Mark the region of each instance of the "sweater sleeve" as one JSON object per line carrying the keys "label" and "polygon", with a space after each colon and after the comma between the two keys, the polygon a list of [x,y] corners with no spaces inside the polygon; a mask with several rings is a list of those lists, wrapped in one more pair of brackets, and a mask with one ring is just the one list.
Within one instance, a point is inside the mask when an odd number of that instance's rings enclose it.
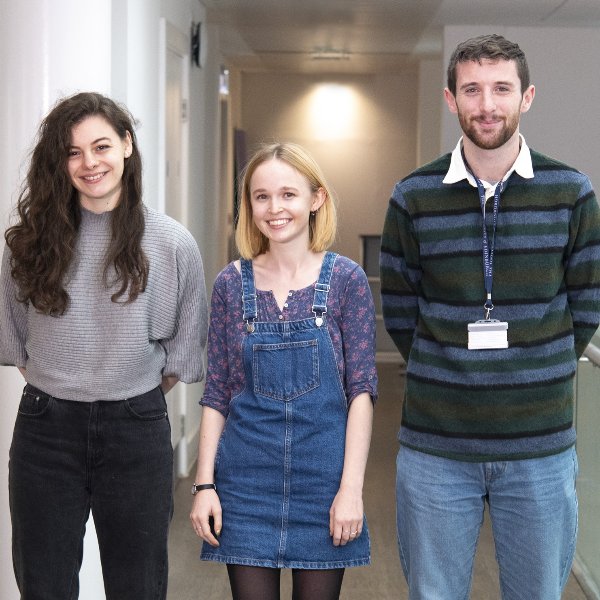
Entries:
{"label": "sweater sleeve", "polygon": [[418,318],[418,294],[421,272],[419,261],[419,247],[413,231],[410,215],[401,201],[402,199],[401,182],[396,186],[387,211],[381,242],[380,264],[382,309],[385,327],[407,363],[412,345]]}
{"label": "sweater sleeve", "polygon": [[4,247],[0,277],[0,365],[14,365],[18,367],[25,367],[27,361],[26,346],[27,324],[27,305],[17,300],[18,288],[11,274],[10,255],[9,247]]}
{"label": "sweater sleeve", "polygon": [[177,250],[177,283],[178,289],[176,322],[173,335],[168,339],[160,340],[167,354],[163,375],[175,376],[184,383],[191,383],[201,381],[204,377],[204,354],[206,346],[208,315],[206,292],[202,260],[198,247],[191,234],[185,236],[184,241]]}
{"label": "sweater sleeve", "polygon": [[600,321],[600,209],[589,179],[585,177],[578,200],[571,217],[570,228],[570,241],[565,274],[565,280],[567,288],[568,300],[573,322],[576,356],[580,357],[597,329]]}

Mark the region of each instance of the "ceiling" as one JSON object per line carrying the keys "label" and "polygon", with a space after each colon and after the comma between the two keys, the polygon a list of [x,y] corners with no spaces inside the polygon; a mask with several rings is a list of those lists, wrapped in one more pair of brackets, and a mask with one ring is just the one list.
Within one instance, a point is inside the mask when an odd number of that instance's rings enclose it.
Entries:
{"label": "ceiling", "polygon": [[312,73],[316,72],[365,73],[387,71],[404,68],[419,57],[440,55],[442,48],[442,28],[446,25],[466,25],[548,27],[600,27],[600,0],[200,0],[207,7],[207,21],[219,24],[222,52],[230,63],[244,70],[261,71],[270,70]]}

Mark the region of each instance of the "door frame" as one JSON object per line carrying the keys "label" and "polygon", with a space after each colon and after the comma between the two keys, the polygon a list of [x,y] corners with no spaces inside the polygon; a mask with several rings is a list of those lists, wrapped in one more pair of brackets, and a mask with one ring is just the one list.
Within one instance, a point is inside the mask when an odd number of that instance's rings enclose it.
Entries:
{"label": "door frame", "polygon": [[[188,36],[164,18],[160,18],[159,84],[159,135],[158,210],[168,214],[168,204],[166,199],[167,183],[167,113],[168,105],[167,98],[168,62],[167,57],[169,52],[173,53],[181,60],[180,79],[180,95],[182,107],[180,162],[181,188],[177,215],[182,225],[187,226],[189,195],[189,114],[189,89],[190,41]],[[172,432],[172,440],[174,451],[174,477],[187,477],[190,461],[188,443],[187,403],[188,386],[179,383],[167,395],[167,403]]]}

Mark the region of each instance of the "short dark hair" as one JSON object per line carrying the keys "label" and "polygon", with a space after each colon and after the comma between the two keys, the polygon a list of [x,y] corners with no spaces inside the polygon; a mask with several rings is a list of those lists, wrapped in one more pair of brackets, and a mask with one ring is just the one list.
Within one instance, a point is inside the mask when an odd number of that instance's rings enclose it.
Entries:
{"label": "short dark hair", "polygon": [[473,61],[481,63],[482,59],[515,61],[519,78],[521,82],[521,92],[524,93],[530,84],[529,69],[525,55],[517,43],[512,42],[497,34],[489,34],[468,39],[457,46],[450,59],[447,71],[447,86],[452,94],[456,96],[456,68],[458,63]]}

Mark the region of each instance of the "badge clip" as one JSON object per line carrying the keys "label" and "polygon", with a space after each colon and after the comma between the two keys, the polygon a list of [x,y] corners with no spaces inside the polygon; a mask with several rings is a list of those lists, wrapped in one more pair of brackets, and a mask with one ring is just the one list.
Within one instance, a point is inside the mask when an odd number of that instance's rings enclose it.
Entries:
{"label": "badge clip", "polygon": [[508,342],[507,335],[508,323],[492,319],[484,319],[468,324],[468,350],[491,349],[501,349],[508,348]]}

